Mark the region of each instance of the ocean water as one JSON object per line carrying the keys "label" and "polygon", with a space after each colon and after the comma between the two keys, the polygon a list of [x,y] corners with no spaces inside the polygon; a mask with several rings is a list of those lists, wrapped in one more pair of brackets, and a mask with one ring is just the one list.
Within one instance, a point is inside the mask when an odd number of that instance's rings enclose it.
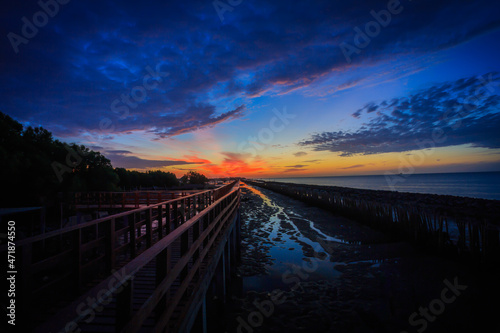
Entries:
{"label": "ocean water", "polygon": [[312,185],[338,186],[363,189],[384,190],[415,193],[423,193],[469,197],[487,199],[500,200],[500,172],[476,172],[474,173],[446,173],[424,174],[379,175],[361,176],[314,177],[284,178],[261,179],[283,182]]}

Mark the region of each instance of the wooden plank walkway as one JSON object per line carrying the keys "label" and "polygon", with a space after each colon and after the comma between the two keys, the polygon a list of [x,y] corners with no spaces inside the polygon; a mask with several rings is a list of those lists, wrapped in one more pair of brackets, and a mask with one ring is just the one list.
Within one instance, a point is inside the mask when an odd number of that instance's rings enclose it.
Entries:
{"label": "wooden plank walkway", "polygon": [[19,318],[26,318],[24,331],[49,332],[68,332],[80,329],[84,332],[145,332],[170,330],[189,327],[193,321],[193,312],[200,307],[200,292],[205,293],[219,257],[231,239],[231,246],[235,248],[238,237],[235,222],[238,216],[240,195],[238,181],[218,189],[200,192],[188,196],[114,215],[20,241],[16,246],[22,254],[22,274],[20,303]]}

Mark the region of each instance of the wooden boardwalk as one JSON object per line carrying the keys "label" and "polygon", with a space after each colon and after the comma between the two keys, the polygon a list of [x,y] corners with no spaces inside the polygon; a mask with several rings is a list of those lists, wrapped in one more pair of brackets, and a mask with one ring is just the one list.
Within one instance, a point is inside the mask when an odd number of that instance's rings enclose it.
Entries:
{"label": "wooden boardwalk", "polygon": [[165,332],[190,331],[195,323],[206,331],[205,298],[208,289],[215,284],[225,284],[229,279],[230,266],[234,267],[239,249],[239,211],[240,193],[238,181],[214,190],[203,191],[117,214],[16,242],[16,248],[21,260],[19,267],[20,274],[18,322],[24,326],[22,331],[51,332]]}

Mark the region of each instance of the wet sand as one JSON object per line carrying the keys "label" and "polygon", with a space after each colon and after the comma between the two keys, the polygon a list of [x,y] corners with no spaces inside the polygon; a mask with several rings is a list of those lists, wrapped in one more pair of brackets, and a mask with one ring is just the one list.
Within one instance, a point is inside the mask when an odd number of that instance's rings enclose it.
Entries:
{"label": "wet sand", "polygon": [[[500,293],[494,276],[481,273],[452,261],[421,254],[408,243],[392,239],[382,233],[324,210],[264,189],[244,186],[242,190],[242,261],[237,269],[239,278],[233,280],[231,297],[224,308],[224,315],[215,332],[274,332],[278,331],[297,332],[398,332],[407,331],[444,332],[481,331],[492,325],[500,328],[494,317],[499,311],[498,301],[488,305],[488,300],[498,299]],[[453,302],[446,303],[440,300],[447,285],[444,280],[452,284],[468,287],[464,290],[454,290],[457,294]],[[445,301],[455,296],[449,291],[444,293]],[[426,316],[420,311],[430,307],[434,307]],[[416,311],[411,324],[408,319]]]}

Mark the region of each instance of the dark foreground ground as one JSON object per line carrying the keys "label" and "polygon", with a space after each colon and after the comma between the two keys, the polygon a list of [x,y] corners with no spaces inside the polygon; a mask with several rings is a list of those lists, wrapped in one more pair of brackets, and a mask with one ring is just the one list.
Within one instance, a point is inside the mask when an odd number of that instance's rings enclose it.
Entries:
{"label": "dark foreground ground", "polygon": [[499,278],[461,264],[419,252],[406,242],[397,241],[367,227],[320,209],[267,190],[247,186],[242,188],[242,262],[238,269],[239,278],[233,279],[231,297],[223,308],[210,311],[209,323],[214,332],[441,332],[500,332],[499,312],[500,308],[500,282]]}

